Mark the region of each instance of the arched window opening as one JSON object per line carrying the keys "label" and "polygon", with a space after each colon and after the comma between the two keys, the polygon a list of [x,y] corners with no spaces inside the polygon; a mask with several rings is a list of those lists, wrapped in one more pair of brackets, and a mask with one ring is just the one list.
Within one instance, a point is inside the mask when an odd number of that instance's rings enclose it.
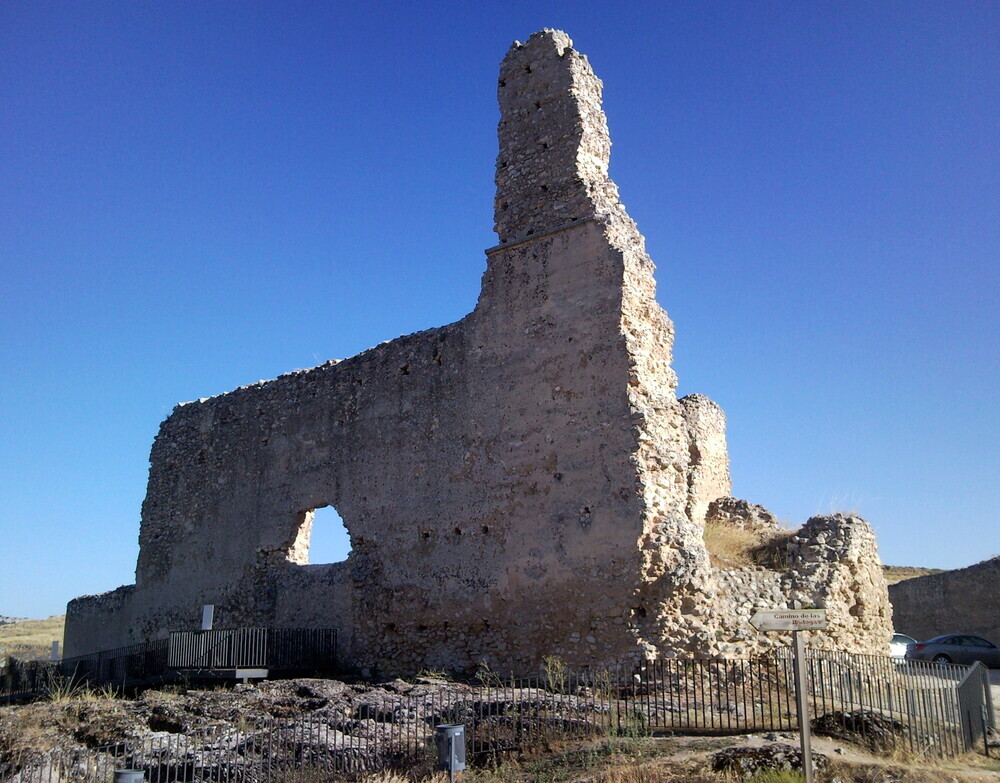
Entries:
{"label": "arched window opening", "polygon": [[306,533],[307,539],[306,558],[302,562],[310,564],[325,564],[346,561],[351,551],[351,543],[349,535],[341,517],[334,507],[327,505],[306,512],[301,530]]}

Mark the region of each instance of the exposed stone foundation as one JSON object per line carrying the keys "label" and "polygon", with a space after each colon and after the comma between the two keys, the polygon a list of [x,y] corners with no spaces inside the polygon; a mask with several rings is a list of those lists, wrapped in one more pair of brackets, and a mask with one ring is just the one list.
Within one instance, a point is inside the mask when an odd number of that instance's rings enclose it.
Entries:
{"label": "exposed stone foundation", "polygon": [[[710,502],[730,492],[724,416],[718,406],[700,395],[677,401],[671,359],[674,326],[656,301],[652,262],[607,173],[610,146],[599,81],[563,32],[544,31],[511,48],[501,67],[496,223],[500,244],[489,251],[479,302],[471,314],[454,324],[390,341],[359,355],[177,407],[162,425],[153,446],[147,496],[143,504],[136,586],[75,600],[68,608],[66,655],[162,636],[169,630],[197,627],[201,604],[216,604],[216,625],[334,626],[341,630],[342,659],[370,673],[410,673],[423,667],[469,670],[484,661],[497,670],[531,671],[545,654],[561,655],[572,666],[638,657],[736,654],[775,642],[748,632],[745,619],[752,607],[825,603],[834,618],[827,643],[871,651],[888,641],[888,611],[873,537],[866,523],[853,519],[812,520],[802,531],[787,572],[719,572],[710,567],[701,529]],[[312,508],[335,506],[350,533],[352,552],[344,564],[305,565]]]}

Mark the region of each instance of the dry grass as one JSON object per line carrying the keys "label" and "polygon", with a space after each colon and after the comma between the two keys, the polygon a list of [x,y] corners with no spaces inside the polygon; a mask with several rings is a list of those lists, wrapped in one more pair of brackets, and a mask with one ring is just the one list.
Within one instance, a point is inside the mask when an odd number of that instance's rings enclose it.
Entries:
{"label": "dry grass", "polygon": [[759,535],[744,529],[710,522],[705,525],[704,532],[704,540],[709,553],[712,565],[719,568],[738,568],[750,566],[749,555],[750,550],[761,542]]}
{"label": "dry grass", "polygon": [[64,614],[41,620],[24,620],[16,623],[0,625],[0,658],[7,655],[27,660],[46,660],[50,657],[52,641],[62,642],[65,622]]}
{"label": "dry grass", "polygon": [[53,704],[68,704],[78,702],[103,703],[119,698],[119,692],[110,684],[94,688],[67,680],[59,679],[48,687],[43,700]]}
{"label": "dry grass", "polygon": [[915,567],[891,566],[883,566],[883,571],[887,584],[895,584],[910,579],[943,572],[943,569],[936,569]]}
{"label": "dry grass", "polygon": [[[621,755],[611,755],[588,767],[566,762],[565,757],[555,756],[548,761],[541,759],[512,760],[492,769],[471,768],[455,776],[462,783],[536,783],[541,780],[550,783],[803,783],[805,778],[801,773],[790,771],[763,771],[744,779],[710,771],[708,762],[677,759],[669,756],[649,757]],[[918,763],[906,764],[873,764],[834,760],[826,770],[818,771],[815,777],[817,783],[982,783],[996,778],[975,771],[943,768]],[[448,775],[440,772],[429,775],[412,777],[402,773],[379,773],[361,779],[363,783],[447,783]]]}
{"label": "dry grass", "polygon": [[704,538],[713,567],[731,569],[754,567],[762,567],[777,571],[788,570],[787,544],[794,531],[780,530],[763,533],[748,530],[731,525],[710,522],[705,525]]}
{"label": "dry grass", "polygon": [[[789,568],[786,546],[794,531],[782,530],[762,534],[731,525],[709,522],[704,527],[704,538],[712,565],[717,568],[730,569],[761,567],[779,571]],[[943,569],[899,566],[883,566],[883,572],[887,583],[891,585],[906,580],[943,572]]]}

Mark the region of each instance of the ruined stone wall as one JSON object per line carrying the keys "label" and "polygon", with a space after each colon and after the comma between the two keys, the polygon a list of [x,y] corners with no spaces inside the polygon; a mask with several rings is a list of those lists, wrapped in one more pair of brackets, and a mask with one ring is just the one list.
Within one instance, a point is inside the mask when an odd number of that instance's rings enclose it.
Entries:
{"label": "ruined stone wall", "polygon": [[[217,604],[217,624],[329,624],[342,628],[346,655],[364,668],[469,667],[486,658],[496,666],[532,667],[544,652],[560,651],[570,661],[618,658],[635,647],[625,610],[640,559],[635,544],[641,533],[636,473],[629,457],[637,448],[627,389],[629,358],[620,334],[623,276],[621,253],[611,246],[606,221],[593,202],[577,198],[575,222],[490,251],[480,301],[472,314],[457,324],[393,341],[352,358],[178,407],[164,423],[152,451],[148,493],[144,506],[132,624],[126,641],[160,635],[168,628],[193,627],[201,603]],[[501,103],[504,116],[538,85],[521,60],[560,63],[571,78],[548,90],[551,116],[543,127],[530,124],[501,136],[501,159],[516,169],[545,145],[530,134],[555,133],[608,146],[598,86],[585,60],[555,34],[512,49]],[[346,564],[312,566],[296,563],[302,519],[309,508],[333,504],[350,532],[353,550]],[[556,146],[532,164],[560,172],[566,163]],[[512,181],[505,195],[520,205],[529,202],[532,186]],[[541,203],[525,225],[563,218],[560,209],[547,216]],[[596,90],[596,100],[576,100]]]}
{"label": "ruined stone wall", "polygon": [[[106,649],[124,644],[122,640],[133,639],[131,629],[134,625],[133,604],[134,585],[127,585],[102,594],[82,596],[70,601],[67,608],[64,632],[64,657],[70,657],[81,653]],[[65,641],[70,641],[70,648],[66,650]]]}
{"label": "ruined stone wall", "polygon": [[726,436],[726,417],[720,406],[704,395],[692,394],[680,399],[686,427],[689,447],[687,515],[695,522],[704,522],[709,505],[713,501],[730,495],[732,490]]}
{"label": "ruined stone wall", "polygon": [[[710,567],[703,537],[704,506],[715,492],[729,494],[723,415],[706,397],[678,401],[672,361],[673,325],[656,300],[652,262],[607,173],[610,146],[599,81],[564,33],[546,30],[512,46],[501,68],[496,220],[500,244],[488,251],[480,298],[472,313],[457,323],[393,340],[354,357],[178,406],[162,425],[152,449],[135,586],[70,603],[66,655],[167,635],[168,630],[198,627],[200,605],[216,604],[216,625],[335,626],[340,630],[341,659],[370,674],[405,673],[428,667],[468,671],[483,661],[498,670],[532,671],[544,655],[557,654],[572,666],[642,657],[725,654],[739,648],[741,608],[749,584],[768,586],[760,601],[827,600],[846,629],[864,622],[847,593],[856,588],[836,563],[862,563],[851,547],[867,547],[861,526],[824,531],[828,565],[805,570],[807,581],[749,574],[745,584]],[[334,505],[349,532],[353,551],[344,564],[307,564],[310,510]]]}
{"label": "ruined stone wall", "polygon": [[[163,425],[152,452],[149,488],[143,513],[132,638],[153,637],[167,628],[192,627],[201,603],[217,604],[217,624],[334,625],[344,630],[345,652],[365,667],[469,666],[490,657],[495,665],[523,665],[527,650],[560,648],[565,655],[622,654],[627,643],[619,582],[635,572],[637,526],[634,471],[627,458],[634,447],[624,383],[628,363],[623,348],[603,335],[617,332],[620,284],[586,287],[614,276],[601,226],[591,220],[563,233],[493,253],[478,311],[458,324],[394,341],[356,357],[179,407]],[[337,508],[350,534],[353,551],[346,565],[307,566],[290,558],[305,511],[325,504]],[[596,592],[575,617],[581,579]]]}
{"label": "ruined stone wall", "polygon": [[922,640],[948,633],[966,633],[979,635],[1000,644],[1000,556],[965,568],[914,578],[889,586],[888,591],[894,614],[894,624],[897,631]]}
{"label": "ruined stone wall", "polygon": [[611,141],[602,104],[602,83],[595,75],[585,55],[572,49],[572,42],[563,31],[550,30],[532,36],[526,44],[514,43],[501,65],[497,89],[502,116],[498,128],[499,150],[496,169],[495,230],[502,245],[545,233],[592,215],[624,215],[616,187],[608,175]]}
{"label": "ruined stone wall", "polygon": [[760,634],[750,626],[749,619],[759,607],[826,608],[829,626],[825,631],[810,632],[809,644],[817,647],[871,653],[887,653],[892,624],[891,608],[886,599],[886,585],[874,531],[864,519],[851,515],[836,514],[812,518],[792,535],[784,549],[785,562],[781,569],[751,568],[717,571],[719,598],[718,606],[729,615],[722,624],[725,654],[739,655],[792,643],[790,634]]}

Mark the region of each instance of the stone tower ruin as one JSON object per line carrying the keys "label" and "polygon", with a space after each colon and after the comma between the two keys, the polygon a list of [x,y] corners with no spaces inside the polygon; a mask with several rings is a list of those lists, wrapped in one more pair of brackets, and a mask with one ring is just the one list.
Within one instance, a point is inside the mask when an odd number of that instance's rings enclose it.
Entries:
{"label": "stone tower ruin", "polygon": [[[405,673],[428,667],[467,671],[483,662],[498,670],[534,670],[543,655],[556,654],[572,665],[664,656],[747,654],[782,639],[760,637],[746,621],[756,607],[826,605],[831,631],[814,643],[868,651],[885,647],[890,633],[889,608],[872,530],[860,518],[814,518],[788,542],[785,567],[718,569],[711,564],[703,537],[707,514],[740,518],[730,492],[724,416],[717,404],[698,394],[678,400],[671,360],[674,326],[656,300],[652,262],[608,175],[610,140],[601,101],[602,84],[565,33],[546,29],[511,47],[501,66],[498,92],[501,112],[494,207],[498,245],[486,251],[488,262],[475,310],[454,324],[396,339],[352,357],[178,406],[163,423],[152,448],[148,490],[143,506],[136,584],[70,602],[67,620],[67,656],[163,636],[170,630],[196,628],[201,604],[216,605],[216,626],[337,627],[343,661],[370,673]],[[313,509],[335,506],[350,533],[352,552],[344,563],[310,566],[305,559]]]}

